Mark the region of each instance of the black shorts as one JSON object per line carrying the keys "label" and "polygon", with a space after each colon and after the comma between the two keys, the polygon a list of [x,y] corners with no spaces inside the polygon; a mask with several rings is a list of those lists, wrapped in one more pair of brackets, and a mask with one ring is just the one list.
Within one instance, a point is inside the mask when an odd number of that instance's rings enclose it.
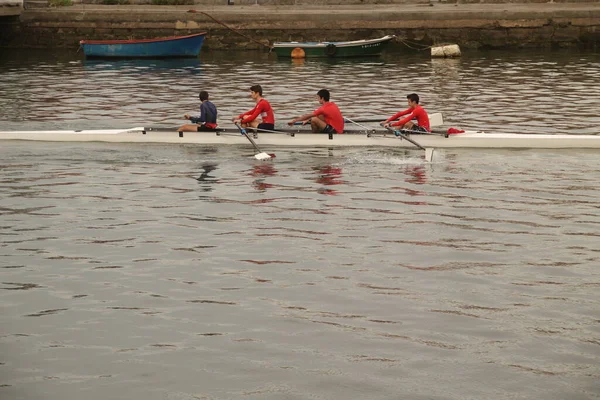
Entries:
{"label": "black shorts", "polygon": [[333,133],[338,133],[331,125],[327,124],[323,129],[321,132],[322,133],[328,133],[326,134]]}
{"label": "black shorts", "polygon": [[208,131],[213,132],[217,130],[217,128],[211,128],[207,127],[204,125],[200,125],[197,127],[197,131],[199,132],[204,131]]}
{"label": "black shorts", "polygon": [[266,123],[260,123],[257,128],[257,129],[270,130],[274,130],[274,124]]}
{"label": "black shorts", "polygon": [[409,131],[416,132],[421,132],[428,133],[429,131],[425,128],[415,124]]}

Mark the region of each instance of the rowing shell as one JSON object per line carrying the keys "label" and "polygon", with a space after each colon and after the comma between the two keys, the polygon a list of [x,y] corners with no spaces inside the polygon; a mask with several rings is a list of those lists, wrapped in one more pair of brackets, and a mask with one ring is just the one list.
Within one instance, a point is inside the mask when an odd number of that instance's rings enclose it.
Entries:
{"label": "rowing shell", "polygon": [[[248,145],[248,140],[237,131],[225,129],[218,132],[188,132],[164,131],[141,127],[135,127],[128,129],[61,131],[0,131],[0,140],[62,141],[67,142],[110,142],[133,143],[185,143],[218,145],[223,144]],[[549,148],[564,149],[568,148],[593,149],[600,148],[600,136],[592,135],[486,133],[479,131],[466,131],[465,133],[448,135],[413,134],[409,136],[424,147],[447,148]],[[415,147],[412,143],[388,133],[373,131],[332,135],[307,133],[292,130],[279,133],[259,133],[253,138],[260,146],[299,146],[332,147],[369,146],[388,147]]]}

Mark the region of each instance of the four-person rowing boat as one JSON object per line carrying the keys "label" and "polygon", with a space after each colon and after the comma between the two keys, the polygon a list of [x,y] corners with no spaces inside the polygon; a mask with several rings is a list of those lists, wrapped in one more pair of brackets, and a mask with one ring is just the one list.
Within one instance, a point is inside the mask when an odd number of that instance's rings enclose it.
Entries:
{"label": "four-person rowing boat", "polygon": [[[566,148],[596,149],[600,147],[600,135],[569,134],[489,133],[478,131],[467,131],[448,135],[446,131],[433,129],[432,133],[413,133],[409,131],[400,131],[395,134],[380,127],[369,129],[347,131],[343,134],[310,133],[299,127],[265,131],[248,129],[248,133],[259,146],[304,146],[327,147],[366,146],[391,147],[415,147],[413,143],[406,139],[411,139],[424,147],[447,148]],[[0,131],[0,140],[30,140],[39,141],[98,142],[147,143],[179,143],[248,145],[248,141],[238,128],[222,129],[212,132],[179,132],[175,129],[135,127],[127,129],[120,129],[29,131]]]}

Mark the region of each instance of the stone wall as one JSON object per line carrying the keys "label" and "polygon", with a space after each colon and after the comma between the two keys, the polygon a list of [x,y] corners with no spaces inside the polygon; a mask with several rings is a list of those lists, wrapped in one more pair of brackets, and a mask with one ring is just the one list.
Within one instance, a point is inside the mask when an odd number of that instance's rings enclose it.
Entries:
{"label": "stone wall", "polygon": [[23,10],[23,0],[0,0],[0,18],[6,17],[17,16],[21,14]]}
{"label": "stone wall", "polygon": [[[397,4],[399,5],[432,4],[525,4],[564,3],[591,3],[598,2],[598,0],[189,0],[189,4],[211,6],[229,5],[238,6],[242,5],[295,6],[310,5],[315,6],[356,5],[384,5]],[[152,0],[122,0],[122,4],[141,5],[147,5],[152,4]],[[107,4],[107,0],[73,0],[73,4]]]}
{"label": "stone wall", "polygon": [[[174,4],[183,4],[203,6],[221,6],[225,5],[232,6],[254,5],[277,6],[298,6],[309,5],[313,6],[360,5],[385,5],[396,4],[400,5],[431,4],[536,4],[559,3],[597,3],[599,0],[164,0],[174,2]],[[72,0],[73,4],[94,4],[101,5],[118,4],[141,5],[149,5],[153,4],[153,0]],[[48,0],[0,0],[0,1],[16,1],[25,2],[26,8],[30,5],[38,7],[42,4],[48,5]]]}
{"label": "stone wall", "polygon": [[351,40],[380,37],[390,33],[396,35],[395,44],[400,48],[421,47],[443,43],[457,43],[463,48],[547,48],[574,47],[597,48],[600,41],[600,3],[589,5],[566,5],[514,4],[508,7],[495,4],[466,5],[436,4],[432,6],[421,4],[406,5],[289,7],[285,6],[245,6],[241,5],[205,7],[175,6],[108,6],[86,5],[47,9],[25,10],[17,23],[0,25],[0,43],[5,47],[77,47],[80,39],[136,39],[189,34],[204,31],[208,32],[205,50],[265,49],[274,41],[290,41]]}

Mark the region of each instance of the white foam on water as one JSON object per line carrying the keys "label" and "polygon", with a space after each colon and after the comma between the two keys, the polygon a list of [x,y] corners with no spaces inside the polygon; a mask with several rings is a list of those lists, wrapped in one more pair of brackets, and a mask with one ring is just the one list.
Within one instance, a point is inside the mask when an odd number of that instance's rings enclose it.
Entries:
{"label": "white foam on water", "polygon": [[[384,152],[369,151],[367,152],[352,154],[346,159],[345,164],[370,164],[393,165],[401,165],[430,164],[430,162],[426,161],[424,157],[424,152],[411,152],[407,154],[403,154]],[[432,163],[443,162],[443,157],[437,149],[433,154]]]}

